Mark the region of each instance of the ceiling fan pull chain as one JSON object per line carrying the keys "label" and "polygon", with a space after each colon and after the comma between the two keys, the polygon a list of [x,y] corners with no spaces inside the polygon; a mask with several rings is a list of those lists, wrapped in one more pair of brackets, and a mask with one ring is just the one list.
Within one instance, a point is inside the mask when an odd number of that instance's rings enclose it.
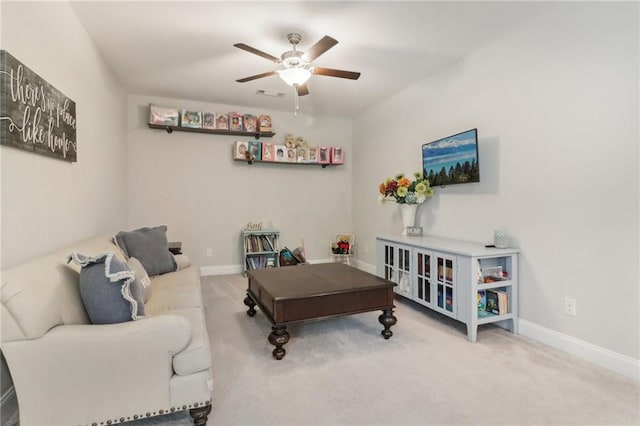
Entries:
{"label": "ceiling fan pull chain", "polygon": [[296,84],[294,84],[294,97],[295,101],[294,116],[298,117],[297,116],[297,115],[299,108],[298,97],[299,99],[298,92],[298,85]]}

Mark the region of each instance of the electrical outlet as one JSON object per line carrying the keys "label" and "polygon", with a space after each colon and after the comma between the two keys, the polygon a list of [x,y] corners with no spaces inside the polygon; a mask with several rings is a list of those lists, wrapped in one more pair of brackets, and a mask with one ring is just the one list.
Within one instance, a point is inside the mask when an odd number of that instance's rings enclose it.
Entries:
{"label": "electrical outlet", "polygon": [[211,248],[207,248],[206,251],[206,256],[208,257],[212,257],[213,255],[213,249]]}
{"label": "electrical outlet", "polygon": [[573,316],[576,316],[577,314],[576,300],[568,297],[565,297],[564,302],[564,308],[565,314]]}

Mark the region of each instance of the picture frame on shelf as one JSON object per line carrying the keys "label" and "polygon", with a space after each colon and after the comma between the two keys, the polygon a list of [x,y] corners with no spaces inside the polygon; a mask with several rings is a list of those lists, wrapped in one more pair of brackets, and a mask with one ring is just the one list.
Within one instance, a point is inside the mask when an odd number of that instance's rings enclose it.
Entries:
{"label": "picture frame on shelf", "polygon": [[319,146],[318,148],[317,146],[318,154],[317,152],[318,163],[321,164],[330,164],[330,147],[323,146]]}
{"label": "picture frame on shelf", "polygon": [[275,161],[275,156],[274,145],[273,143],[263,142],[262,145],[262,161],[266,161],[270,162]]}
{"label": "picture frame on shelf", "polygon": [[228,115],[226,114],[216,113],[216,129],[223,130],[229,130],[229,126]]}
{"label": "picture frame on shelf", "polygon": [[262,158],[262,143],[258,141],[249,141],[248,144],[248,149],[251,156],[251,159],[260,161]]}
{"label": "picture frame on shelf", "polygon": [[234,144],[234,159],[246,160],[247,158],[247,153],[249,152],[248,143],[249,142],[241,141],[236,141]]}
{"label": "picture frame on shelf", "polygon": [[261,132],[271,132],[272,130],[272,120],[270,116],[268,115],[260,115],[258,118],[258,130]]}
{"label": "picture frame on shelf", "polygon": [[234,131],[243,131],[243,115],[240,113],[236,112],[233,112],[229,113],[229,130]]}
{"label": "picture frame on shelf", "polygon": [[300,163],[307,163],[308,161],[309,155],[309,151],[308,147],[298,147],[296,150],[297,162]]}
{"label": "picture frame on shelf", "polygon": [[279,162],[287,162],[286,154],[287,152],[287,147],[284,145],[274,145],[274,149],[275,153],[274,161]]}
{"label": "picture frame on shelf", "polygon": [[202,128],[207,129],[216,129],[216,115],[214,112],[204,111],[202,113]]}
{"label": "picture frame on shelf", "polygon": [[310,163],[317,163],[318,161],[318,157],[317,155],[318,151],[317,147],[308,147],[308,158],[307,162]]}
{"label": "picture frame on shelf", "polygon": [[150,104],[150,109],[149,124],[172,126],[178,126],[179,124],[180,113],[178,109],[179,108],[165,107]]}
{"label": "picture frame on shelf", "polygon": [[181,126],[191,128],[202,128],[202,112],[183,109],[181,113]]}
{"label": "picture frame on shelf", "polygon": [[332,146],[330,152],[331,150],[331,161],[330,159],[331,164],[343,164],[344,162],[344,152],[342,147],[340,146]]}
{"label": "picture frame on shelf", "polygon": [[249,114],[244,114],[243,119],[243,123],[244,131],[249,132],[256,132],[258,127],[257,117],[255,115]]}
{"label": "picture frame on shelf", "polygon": [[287,148],[286,151],[286,158],[287,162],[297,162],[297,156],[296,149],[294,148]]}

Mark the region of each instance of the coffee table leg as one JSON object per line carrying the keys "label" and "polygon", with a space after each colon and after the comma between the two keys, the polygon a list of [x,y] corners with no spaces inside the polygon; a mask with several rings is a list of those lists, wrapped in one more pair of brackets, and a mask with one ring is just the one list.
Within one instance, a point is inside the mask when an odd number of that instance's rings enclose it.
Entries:
{"label": "coffee table leg", "polygon": [[275,348],[272,353],[274,357],[278,360],[280,360],[284,357],[286,352],[282,345],[286,344],[289,340],[289,334],[286,330],[286,326],[272,326],[272,331],[268,338],[269,342],[275,346]]}
{"label": "coffee table leg", "polygon": [[247,311],[247,315],[251,316],[252,317],[256,314],[256,310],[254,309],[255,305],[254,301],[247,295],[244,300],[244,304],[250,308]]}
{"label": "coffee table leg", "polygon": [[394,333],[389,328],[397,323],[397,318],[393,314],[393,309],[385,309],[382,314],[378,318],[379,322],[384,326],[384,330],[381,331],[381,333],[385,339],[389,339]]}

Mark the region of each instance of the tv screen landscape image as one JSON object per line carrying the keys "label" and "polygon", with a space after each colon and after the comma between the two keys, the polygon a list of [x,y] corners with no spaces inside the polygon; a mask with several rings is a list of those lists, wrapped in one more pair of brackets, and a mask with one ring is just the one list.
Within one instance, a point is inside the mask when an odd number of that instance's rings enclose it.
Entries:
{"label": "tv screen landscape image", "polygon": [[480,181],[478,154],[477,129],[473,129],[431,142],[422,145],[423,176],[429,180],[431,186],[442,186],[454,184],[471,183]]}

